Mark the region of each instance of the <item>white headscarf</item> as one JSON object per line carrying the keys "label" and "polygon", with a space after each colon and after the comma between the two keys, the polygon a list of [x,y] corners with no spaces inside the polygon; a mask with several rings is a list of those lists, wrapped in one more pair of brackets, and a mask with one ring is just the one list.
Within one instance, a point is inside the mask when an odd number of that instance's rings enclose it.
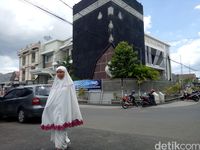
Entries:
{"label": "white headscarf", "polygon": [[43,112],[41,128],[45,130],[63,130],[66,128],[74,127],[75,126],[82,125],[83,121],[82,116],[80,111],[76,94],[75,87],[71,78],[66,68],[62,66],[61,66],[56,69],[56,71],[61,70],[65,73],[64,79],[60,79],[56,76],[53,83],[46,105]]}

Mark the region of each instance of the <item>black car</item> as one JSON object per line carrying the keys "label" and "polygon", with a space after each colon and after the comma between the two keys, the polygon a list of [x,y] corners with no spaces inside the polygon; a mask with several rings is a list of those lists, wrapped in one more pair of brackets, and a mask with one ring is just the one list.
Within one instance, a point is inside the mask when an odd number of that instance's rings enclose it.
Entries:
{"label": "black car", "polygon": [[27,86],[15,88],[9,91],[2,97],[0,97],[0,117],[17,117],[19,122],[21,123],[25,122],[28,118],[35,117],[41,117],[50,91],[51,86],[49,85],[30,85],[32,86]]}

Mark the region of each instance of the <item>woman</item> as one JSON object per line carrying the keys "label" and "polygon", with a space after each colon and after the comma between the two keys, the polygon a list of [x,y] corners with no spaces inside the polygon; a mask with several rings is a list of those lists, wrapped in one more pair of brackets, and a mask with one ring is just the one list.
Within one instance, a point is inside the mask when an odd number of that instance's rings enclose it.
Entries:
{"label": "woman", "polygon": [[83,124],[83,120],[82,117],[77,100],[75,88],[72,80],[67,71],[65,67],[61,66],[56,69],[56,76],[53,83],[52,88],[49,95],[44,111],[43,111],[41,128],[44,130],[51,130],[51,141],[53,141],[57,150],[62,150],[67,148],[70,143],[70,141],[67,134],[67,129],[73,127],[78,126]]}

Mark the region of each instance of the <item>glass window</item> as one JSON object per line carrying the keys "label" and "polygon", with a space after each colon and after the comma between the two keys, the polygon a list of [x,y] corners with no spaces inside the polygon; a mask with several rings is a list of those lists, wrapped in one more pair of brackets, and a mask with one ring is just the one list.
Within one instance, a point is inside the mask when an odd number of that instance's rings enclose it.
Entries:
{"label": "glass window", "polygon": [[22,97],[24,97],[29,95],[33,93],[34,92],[30,89],[27,88],[23,89],[23,92],[21,96]]}
{"label": "glass window", "polygon": [[22,73],[22,81],[26,80],[25,79],[25,70],[23,70]]}
{"label": "glass window", "polygon": [[45,58],[45,63],[47,63],[52,62],[53,58],[53,55],[46,55]]}
{"label": "glass window", "polygon": [[16,97],[23,97],[24,91],[23,89],[17,89],[16,92]]}
{"label": "glass window", "polygon": [[36,93],[36,95],[45,96],[49,96],[50,91],[51,87],[49,86],[40,86],[36,87],[35,95]]}
{"label": "glass window", "polygon": [[26,63],[26,57],[25,55],[22,59],[22,65],[24,66]]}
{"label": "glass window", "polygon": [[13,90],[9,92],[4,96],[6,99],[16,98],[16,90]]}
{"label": "glass window", "polygon": [[35,61],[35,57],[36,57],[35,53],[36,52],[32,53],[32,60],[31,58],[33,64]]}

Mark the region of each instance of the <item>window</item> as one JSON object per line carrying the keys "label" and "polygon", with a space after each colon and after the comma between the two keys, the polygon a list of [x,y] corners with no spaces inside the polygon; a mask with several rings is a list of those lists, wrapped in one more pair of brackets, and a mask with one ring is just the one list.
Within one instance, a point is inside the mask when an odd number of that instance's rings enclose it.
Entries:
{"label": "window", "polygon": [[22,81],[26,80],[25,79],[25,70],[23,70],[22,73]]}
{"label": "window", "polygon": [[53,58],[53,55],[45,55],[45,63],[47,63],[52,62]]}
{"label": "window", "polygon": [[16,90],[13,90],[9,92],[4,96],[6,99],[16,98]]}
{"label": "window", "polygon": [[152,61],[152,64],[154,64],[155,57],[157,57],[156,54],[157,50],[153,48],[151,48],[151,55],[152,59],[151,57]]}
{"label": "window", "polygon": [[33,91],[27,88],[24,89],[23,88],[21,94],[20,92],[20,97],[24,97],[29,95],[33,93]]}
{"label": "window", "polygon": [[26,56],[23,56],[22,61],[22,62],[23,67],[26,63]]}
{"label": "window", "polygon": [[32,92],[31,90],[26,88],[27,89],[15,89],[11,91],[6,95],[5,96],[6,99],[16,98],[20,97],[24,97],[29,95],[33,93]]}
{"label": "window", "polygon": [[23,89],[17,89],[16,92],[16,97],[23,97],[24,91]]}
{"label": "window", "polygon": [[49,96],[50,90],[51,87],[49,86],[40,86],[36,87],[36,89],[35,93],[36,95],[45,96]]}
{"label": "window", "polygon": [[32,53],[32,58],[31,56],[32,60],[31,58],[33,64],[35,61],[35,57],[36,57],[35,53],[36,52]]}

